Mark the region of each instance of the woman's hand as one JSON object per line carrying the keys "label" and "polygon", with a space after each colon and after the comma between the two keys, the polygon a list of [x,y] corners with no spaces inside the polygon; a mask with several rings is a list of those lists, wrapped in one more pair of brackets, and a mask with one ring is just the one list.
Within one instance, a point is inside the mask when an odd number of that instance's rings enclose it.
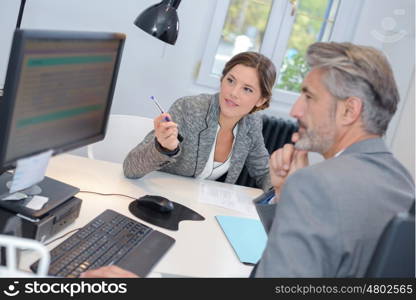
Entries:
{"label": "woman's hand", "polygon": [[171,116],[167,113],[163,113],[154,119],[154,123],[155,135],[157,140],[162,147],[170,151],[174,151],[178,147],[179,143],[178,136],[178,125],[171,121],[166,121],[165,119],[167,116],[169,120],[172,120]]}

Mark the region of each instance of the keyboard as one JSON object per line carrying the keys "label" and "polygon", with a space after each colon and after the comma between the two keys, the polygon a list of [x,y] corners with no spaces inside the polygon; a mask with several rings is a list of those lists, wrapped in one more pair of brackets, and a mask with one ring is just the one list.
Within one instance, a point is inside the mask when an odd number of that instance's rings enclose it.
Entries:
{"label": "keyboard", "polygon": [[[130,271],[144,278],[153,267],[175,242],[174,239],[141,223],[116,212],[112,210],[106,210],[78,231],[56,247],[50,252],[51,260],[48,275],[60,277],[75,278],[88,269],[95,269],[102,266],[114,264]],[[36,262],[30,267],[34,272],[37,268],[38,262]]]}

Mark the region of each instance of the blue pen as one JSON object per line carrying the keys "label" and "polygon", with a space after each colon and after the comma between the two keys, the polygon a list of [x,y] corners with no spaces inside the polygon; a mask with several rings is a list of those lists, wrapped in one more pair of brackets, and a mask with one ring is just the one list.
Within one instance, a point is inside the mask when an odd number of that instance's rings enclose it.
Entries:
{"label": "blue pen", "polygon": [[[151,98],[155,104],[163,115],[164,111],[165,110],[163,110],[158,102],[154,96],[150,96],[150,100]],[[170,122],[171,121],[169,117],[167,116],[165,116],[164,120],[168,122]]]}

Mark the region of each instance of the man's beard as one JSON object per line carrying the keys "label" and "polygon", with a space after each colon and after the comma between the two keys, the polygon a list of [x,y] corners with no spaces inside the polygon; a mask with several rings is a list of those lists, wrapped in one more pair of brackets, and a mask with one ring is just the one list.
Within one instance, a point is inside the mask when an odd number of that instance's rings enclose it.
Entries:
{"label": "man's beard", "polygon": [[299,140],[295,144],[296,149],[308,151],[321,153],[322,154],[328,151],[335,141],[335,132],[334,128],[331,128],[330,121],[326,124],[315,129],[311,129],[306,127],[302,121],[298,120],[298,124],[299,128],[303,128],[303,132],[299,132]]}

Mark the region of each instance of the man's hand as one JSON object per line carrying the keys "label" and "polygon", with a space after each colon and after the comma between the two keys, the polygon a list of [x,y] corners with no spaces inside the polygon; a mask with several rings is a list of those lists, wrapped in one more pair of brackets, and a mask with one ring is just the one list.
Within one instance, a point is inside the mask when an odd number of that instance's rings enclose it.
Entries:
{"label": "man's hand", "polygon": [[154,123],[155,135],[157,140],[162,147],[168,150],[173,151],[177,148],[179,144],[178,135],[178,125],[171,121],[165,121],[166,116],[171,120],[172,120],[171,116],[167,113],[163,113],[154,119]]}
{"label": "man's hand", "polygon": [[[280,191],[287,177],[299,169],[309,165],[308,158],[308,151],[299,150],[295,149],[294,145],[290,144],[285,144],[283,147],[273,152],[270,158],[269,162],[269,166],[271,179],[271,183],[275,190],[276,196],[280,195]],[[294,133],[292,137],[292,142],[296,143],[299,138],[299,133]]]}
{"label": "man's hand", "polygon": [[85,272],[80,275],[80,278],[137,278],[139,277],[135,274],[129,271],[123,269],[115,265],[110,265],[112,266],[106,266],[93,270],[89,270]]}

